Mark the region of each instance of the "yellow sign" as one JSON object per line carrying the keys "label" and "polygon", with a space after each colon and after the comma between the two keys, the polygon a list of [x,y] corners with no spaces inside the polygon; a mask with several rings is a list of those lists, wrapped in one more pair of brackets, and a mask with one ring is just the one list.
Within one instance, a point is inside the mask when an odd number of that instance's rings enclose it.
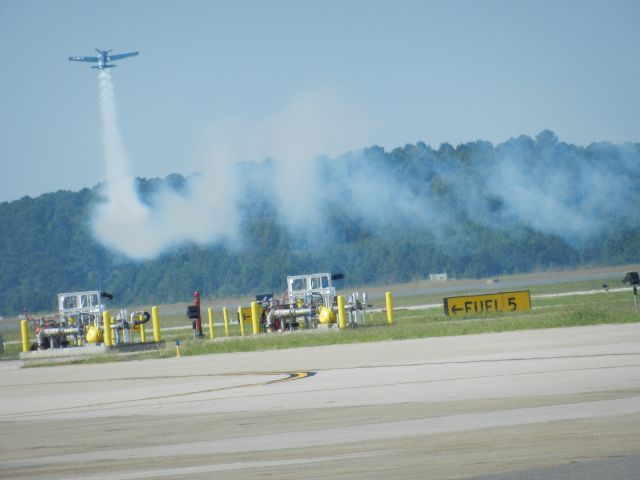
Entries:
{"label": "yellow sign", "polygon": [[[252,316],[251,307],[240,307],[238,311],[238,317],[239,321],[246,322],[251,322],[252,320]],[[240,313],[242,316],[242,318],[240,318]]]}
{"label": "yellow sign", "polygon": [[463,296],[444,298],[444,307],[445,315],[450,316],[459,316],[485,314],[496,312],[504,312],[531,311],[530,291],[517,291],[515,292],[505,292],[490,294]]}
{"label": "yellow sign", "polygon": [[[251,307],[239,307],[238,314],[238,320],[242,320],[244,322],[252,322],[252,314]],[[258,314],[260,318],[265,308],[259,305],[258,308]]]}

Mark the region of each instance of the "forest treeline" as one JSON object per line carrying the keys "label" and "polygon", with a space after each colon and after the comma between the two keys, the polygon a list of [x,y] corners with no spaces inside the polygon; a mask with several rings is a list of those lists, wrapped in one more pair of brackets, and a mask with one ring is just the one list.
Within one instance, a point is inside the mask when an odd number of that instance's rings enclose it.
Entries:
{"label": "forest treeline", "polygon": [[[323,271],[344,273],[346,285],[378,284],[423,279],[431,273],[446,272],[452,277],[477,278],[555,268],[633,263],[640,261],[640,144],[594,143],[585,147],[560,142],[553,132],[543,131],[534,138],[522,136],[498,145],[480,141],[453,146],[444,143],[437,150],[421,142],[388,151],[376,146],[330,159],[321,157],[311,163],[313,183],[305,178],[311,198],[301,203],[306,210],[292,222],[285,213],[297,207],[302,188],[288,197],[274,190],[279,175],[273,159],[237,166],[246,170],[247,194],[233,200],[238,206],[238,236],[197,243],[185,242],[150,260],[132,260],[101,245],[93,236],[90,226],[95,204],[100,201],[99,186],[75,192],[62,191],[0,203],[0,315],[15,315],[27,308],[32,312],[55,311],[58,292],[98,289],[108,290],[120,305],[191,301],[194,289],[207,298],[272,291],[278,294],[284,290],[286,275]],[[189,189],[189,178],[174,174],[162,179],[136,179],[139,196],[153,209],[155,192],[168,187],[179,193]]]}

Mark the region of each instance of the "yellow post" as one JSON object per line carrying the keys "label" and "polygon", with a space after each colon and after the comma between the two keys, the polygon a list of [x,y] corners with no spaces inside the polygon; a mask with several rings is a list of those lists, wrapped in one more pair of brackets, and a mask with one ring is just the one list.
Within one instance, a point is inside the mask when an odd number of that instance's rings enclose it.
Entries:
{"label": "yellow post", "polygon": [[21,325],[22,347],[22,352],[28,352],[29,350],[29,337],[28,322],[25,318],[21,321]]}
{"label": "yellow post", "polygon": [[111,323],[111,319],[110,315],[108,311],[103,311],[103,338],[105,346],[112,346],[112,338]]}
{"label": "yellow post", "polygon": [[155,342],[159,342],[161,341],[161,337],[159,317],[158,308],[157,306],[153,306],[152,309],[152,320],[154,340]]}
{"label": "yellow post", "polygon": [[139,325],[140,333],[140,340],[143,344],[146,340],[146,337],[145,324],[141,324]]}
{"label": "yellow post", "polygon": [[213,314],[213,310],[210,306],[210,308],[208,308],[209,331],[210,331],[210,339],[213,339],[214,337],[214,333]]}
{"label": "yellow post", "polygon": [[388,324],[390,325],[394,324],[394,319],[393,304],[392,293],[390,292],[386,292],[385,294],[386,304],[387,316]]}
{"label": "yellow post", "polygon": [[228,311],[227,307],[223,307],[223,314],[224,322],[225,336],[228,337],[229,335],[229,326]]}
{"label": "yellow post", "polygon": [[337,295],[338,312],[339,328],[342,329],[346,328],[346,314],[344,304],[344,297],[340,295],[338,297]]}
{"label": "yellow post", "polygon": [[243,336],[245,335],[244,328],[244,319],[243,317],[242,306],[238,306],[238,315],[240,327],[241,336]]}
{"label": "yellow post", "polygon": [[251,303],[251,314],[252,318],[253,334],[256,335],[259,333],[260,329],[258,306],[257,301],[256,303],[255,301]]}

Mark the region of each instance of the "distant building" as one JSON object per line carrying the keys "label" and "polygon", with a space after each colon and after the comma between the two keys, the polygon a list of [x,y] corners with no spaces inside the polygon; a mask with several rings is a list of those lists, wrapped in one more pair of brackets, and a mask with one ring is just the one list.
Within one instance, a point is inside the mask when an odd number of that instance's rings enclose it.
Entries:
{"label": "distant building", "polygon": [[438,273],[434,274],[430,274],[429,277],[430,281],[434,281],[445,282],[448,280],[447,273]]}

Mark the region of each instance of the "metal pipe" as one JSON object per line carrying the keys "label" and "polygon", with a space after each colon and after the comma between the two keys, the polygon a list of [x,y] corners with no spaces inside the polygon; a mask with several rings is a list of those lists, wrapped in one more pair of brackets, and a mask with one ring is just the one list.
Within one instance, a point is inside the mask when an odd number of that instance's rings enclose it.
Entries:
{"label": "metal pipe", "polygon": [[311,307],[295,307],[290,309],[274,309],[268,312],[276,318],[289,318],[308,315],[315,313]]}
{"label": "metal pipe", "polygon": [[41,333],[45,335],[68,334],[78,334],[80,329],[77,327],[48,327],[40,330],[40,334]]}
{"label": "metal pipe", "polygon": [[[358,309],[357,305],[352,303],[344,303],[344,297],[343,300],[343,307],[345,311],[345,312],[349,312],[354,311]],[[331,307],[334,312],[334,313],[339,314],[339,305],[334,305]]]}
{"label": "metal pipe", "polygon": [[130,323],[133,325],[140,325],[145,323],[149,321],[150,317],[149,313],[145,311],[136,311],[130,314]]}
{"label": "metal pipe", "polygon": [[[301,316],[307,316],[315,314],[314,308],[310,307],[293,307],[288,309],[280,308],[282,309],[271,309],[267,314],[266,322],[268,328],[272,328],[274,323],[274,319],[280,319],[293,318]],[[284,330],[284,326],[282,323],[280,330]]]}

